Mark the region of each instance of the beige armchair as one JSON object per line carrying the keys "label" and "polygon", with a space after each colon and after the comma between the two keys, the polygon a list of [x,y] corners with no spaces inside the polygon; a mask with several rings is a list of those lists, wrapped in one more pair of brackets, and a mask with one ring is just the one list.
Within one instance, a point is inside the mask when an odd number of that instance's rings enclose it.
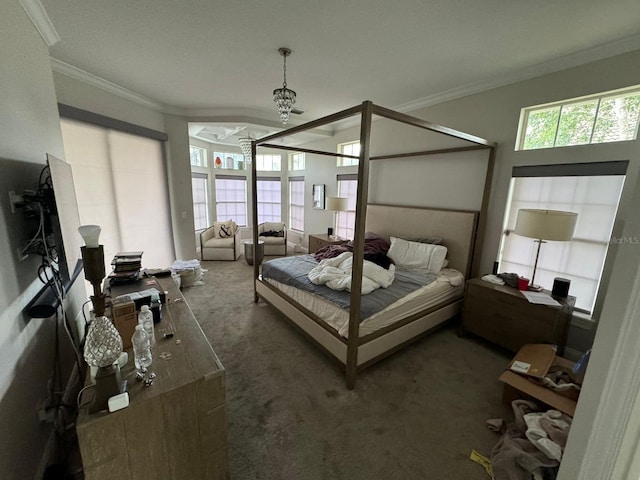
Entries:
{"label": "beige armchair", "polygon": [[239,230],[235,222],[229,220],[225,222],[214,222],[214,225],[203,231],[200,235],[201,257],[202,260],[234,260],[238,259],[242,252],[239,237]]}
{"label": "beige armchair", "polygon": [[258,225],[258,236],[259,240],[264,242],[264,255],[269,256],[287,256],[287,229],[285,224],[281,222],[265,222]]}

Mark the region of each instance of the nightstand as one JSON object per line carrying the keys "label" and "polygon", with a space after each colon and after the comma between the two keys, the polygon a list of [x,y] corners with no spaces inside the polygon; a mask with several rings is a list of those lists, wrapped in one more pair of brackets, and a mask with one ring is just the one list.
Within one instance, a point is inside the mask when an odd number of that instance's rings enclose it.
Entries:
{"label": "nightstand", "polygon": [[339,245],[343,244],[348,243],[349,239],[339,239],[329,235],[325,234],[310,234],[308,242],[309,248],[309,253],[314,253],[318,250],[328,245]]}
{"label": "nightstand", "polygon": [[[575,303],[575,297],[569,295],[566,299],[555,298],[561,305],[557,307],[530,303],[519,290],[506,286],[499,286],[478,278],[467,281],[462,317],[462,333],[469,332],[516,353],[526,343],[545,343],[558,345],[558,355],[563,355],[570,322]],[[550,294],[550,291],[543,290],[544,293]]]}

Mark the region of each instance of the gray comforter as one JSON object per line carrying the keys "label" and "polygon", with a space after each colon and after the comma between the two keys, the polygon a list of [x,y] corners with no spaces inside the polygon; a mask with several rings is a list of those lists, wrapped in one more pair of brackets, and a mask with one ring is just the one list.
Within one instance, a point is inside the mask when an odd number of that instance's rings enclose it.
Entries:
{"label": "gray comforter", "polygon": [[[335,291],[323,285],[314,285],[308,278],[308,272],[318,264],[313,255],[299,255],[268,260],[262,264],[262,277],[274,280],[287,285],[316,294],[344,308],[348,309],[350,305],[350,293],[345,291]],[[396,271],[393,283],[387,288],[381,288],[361,297],[361,308],[360,317],[361,321],[378,312],[412,292],[435,281],[438,275],[431,272],[421,272],[406,269],[396,266]]]}

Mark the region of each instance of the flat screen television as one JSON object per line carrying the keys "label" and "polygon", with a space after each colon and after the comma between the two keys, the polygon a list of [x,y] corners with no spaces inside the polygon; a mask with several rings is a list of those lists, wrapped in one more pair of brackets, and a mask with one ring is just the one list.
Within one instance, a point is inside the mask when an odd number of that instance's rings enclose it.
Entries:
{"label": "flat screen television", "polygon": [[[82,240],[77,230],[80,223],[71,165],[47,153],[47,165],[40,175],[37,194],[36,196],[42,204],[45,214],[45,232],[50,240],[51,246],[55,251],[55,261],[52,267],[56,269],[64,297],[82,270],[81,250]],[[47,284],[33,300],[25,307],[25,313],[32,318],[44,318],[54,315],[60,303],[59,295],[54,288]]]}

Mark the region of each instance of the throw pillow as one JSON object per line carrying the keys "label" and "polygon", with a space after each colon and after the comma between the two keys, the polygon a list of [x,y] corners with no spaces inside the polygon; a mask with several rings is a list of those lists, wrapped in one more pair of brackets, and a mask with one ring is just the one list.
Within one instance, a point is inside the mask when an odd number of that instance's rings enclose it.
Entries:
{"label": "throw pillow", "polygon": [[418,268],[424,268],[433,272],[439,272],[443,267],[447,252],[447,248],[441,245],[428,244],[409,241],[394,237],[390,237],[391,245],[387,254],[393,261],[397,265]]}
{"label": "throw pillow", "polygon": [[232,220],[228,220],[223,222],[214,222],[214,230],[216,238],[225,238],[232,237],[236,232],[236,225]]}

